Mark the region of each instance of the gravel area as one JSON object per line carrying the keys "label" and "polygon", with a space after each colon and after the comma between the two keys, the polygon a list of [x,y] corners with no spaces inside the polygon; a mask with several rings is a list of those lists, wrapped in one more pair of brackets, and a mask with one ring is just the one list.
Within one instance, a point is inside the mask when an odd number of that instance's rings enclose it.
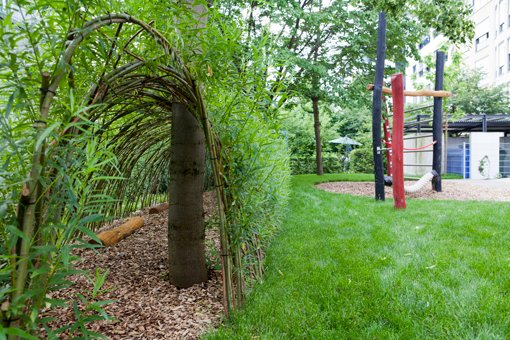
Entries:
{"label": "gravel area", "polygon": [[[505,179],[483,180],[442,180],[442,192],[436,192],[431,190],[431,185],[426,185],[419,193],[406,194],[407,198],[444,200],[466,200],[489,201],[510,201],[510,179],[506,178]],[[318,184],[316,187],[320,189],[336,193],[349,194],[361,196],[375,196],[374,182],[331,182]],[[391,187],[385,187],[385,193],[387,198],[393,198]],[[410,181],[404,185],[410,185],[414,182]]]}
{"label": "gravel area", "polygon": [[[96,299],[116,301],[103,307],[107,314],[115,318],[114,321],[97,321],[88,325],[88,329],[99,332],[111,339],[196,339],[203,332],[216,326],[223,317],[221,272],[210,270],[208,282],[185,289],[178,289],[168,283],[167,254],[167,212],[149,215],[147,208],[132,215],[143,216],[145,222],[143,227],[113,247],[99,248],[96,252],[89,249],[82,249],[77,253],[82,259],[76,269],[88,269],[93,276],[97,267],[103,272],[109,271],[103,288],[105,292]],[[89,297],[93,286],[82,274],[70,277],[76,284],[70,288],[52,293],[54,298],[69,298],[79,293]],[[73,309],[71,304],[58,309],[44,312],[45,316],[52,316],[57,319],[51,325],[54,329],[74,323]],[[208,258],[214,261],[218,260],[219,238],[216,230],[206,229],[206,245],[208,249]],[[206,218],[212,215],[214,204],[213,194],[206,193],[204,203]],[[122,223],[122,219],[100,229],[109,229]],[[67,333],[61,338],[70,338],[71,334]],[[43,330],[40,335],[44,337]]]}

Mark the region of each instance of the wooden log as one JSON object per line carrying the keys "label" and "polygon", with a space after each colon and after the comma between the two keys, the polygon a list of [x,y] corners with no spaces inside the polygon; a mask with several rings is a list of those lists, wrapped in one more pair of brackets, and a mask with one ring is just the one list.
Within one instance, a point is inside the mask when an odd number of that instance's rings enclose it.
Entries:
{"label": "wooden log", "polygon": [[168,203],[161,203],[161,204],[154,206],[149,209],[149,214],[158,214],[163,212],[168,211],[169,205]]}
{"label": "wooden log", "polygon": [[133,217],[121,225],[115,228],[99,233],[97,236],[103,246],[109,246],[114,245],[130,235],[138,229],[140,229],[144,224],[144,219],[141,217]]}
{"label": "wooden log", "polygon": [[[409,90],[405,90],[404,92],[404,96],[417,97],[424,97],[426,96],[442,98],[445,97],[450,97],[452,96],[451,92],[447,91],[437,90],[419,90],[413,91]],[[385,87],[382,88],[382,93],[385,94],[391,95],[393,91],[389,88]],[[374,85],[370,83],[367,87],[367,90],[373,91],[374,89]]]}

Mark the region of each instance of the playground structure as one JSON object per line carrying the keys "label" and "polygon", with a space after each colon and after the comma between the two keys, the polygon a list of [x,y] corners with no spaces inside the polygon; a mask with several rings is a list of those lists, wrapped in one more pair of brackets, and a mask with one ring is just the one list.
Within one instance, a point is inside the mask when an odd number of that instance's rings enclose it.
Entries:
{"label": "playground structure", "polygon": [[[451,96],[451,93],[443,90],[444,67],[445,57],[444,52],[438,51],[436,57],[435,90],[405,91],[402,74],[393,74],[391,80],[391,89],[383,87],[384,69],[386,42],[386,22],[385,15],[382,11],[379,16],[376,70],[375,84],[367,86],[369,90],[373,90],[373,119],[372,124],[375,183],[375,200],[385,200],[384,186],[391,184],[393,188],[394,204],[395,208],[402,209],[406,208],[405,192],[416,192],[425,186],[427,182],[432,181],[432,189],[438,192],[442,191],[441,174],[442,150],[442,98]],[[420,154],[432,152],[432,169],[413,185],[408,187],[404,187],[404,165],[411,167],[423,167],[428,165],[424,164],[410,163],[404,164],[404,154]],[[432,118],[424,121],[419,114],[404,122],[404,104],[405,96],[434,96],[433,113]],[[425,123],[432,123],[432,135],[424,135],[417,133],[413,136],[404,136],[405,130],[415,126],[420,126]],[[415,141],[431,137],[433,142],[415,147],[404,147],[404,141]],[[393,113],[391,116],[388,105],[384,98],[385,94],[392,95]],[[387,155],[387,176],[384,175],[383,162],[383,150]],[[381,123],[384,131],[384,149],[382,146]],[[386,103],[386,113],[382,115],[382,101]],[[428,107],[409,110],[409,113],[429,108]],[[393,119],[390,134],[390,115]],[[380,122],[384,116],[384,123]]]}

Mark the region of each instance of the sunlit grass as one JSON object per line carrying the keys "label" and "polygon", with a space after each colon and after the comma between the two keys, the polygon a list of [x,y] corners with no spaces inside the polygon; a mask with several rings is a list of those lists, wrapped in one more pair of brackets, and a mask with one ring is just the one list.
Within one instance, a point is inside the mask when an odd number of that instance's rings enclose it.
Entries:
{"label": "sunlit grass", "polygon": [[415,339],[436,338],[475,338],[506,339],[510,337],[510,231],[509,227],[510,207],[509,203],[408,200],[408,208],[404,211],[393,210],[392,201],[375,202],[373,198],[335,194],[315,189],[313,183],[328,180],[367,180],[371,177],[356,175],[330,175],[321,177],[306,175],[294,177],[289,210],[283,228],[270,247],[267,259],[267,271],[264,281],[256,286],[242,310],[234,315],[232,320],[210,337],[215,338],[315,338],[319,339],[368,338],[384,339],[389,338]]}

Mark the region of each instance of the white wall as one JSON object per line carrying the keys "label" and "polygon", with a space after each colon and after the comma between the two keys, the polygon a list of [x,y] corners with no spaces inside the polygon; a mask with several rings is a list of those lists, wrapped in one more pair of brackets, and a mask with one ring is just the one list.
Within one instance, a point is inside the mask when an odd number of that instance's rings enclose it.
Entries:
{"label": "white wall", "polygon": [[[431,146],[425,149],[431,152],[416,152],[404,153],[404,164],[423,164],[426,166],[404,166],[404,174],[408,176],[421,176],[426,173],[431,171],[432,167],[433,153],[432,154],[433,147]],[[426,137],[424,138],[412,139],[404,140],[404,148],[418,148],[432,143],[432,137]],[[403,137],[419,136],[426,135],[430,135],[430,133],[414,133],[412,134],[407,134]]]}
{"label": "white wall", "polygon": [[497,178],[499,171],[499,155],[500,139],[503,135],[503,133],[493,132],[470,132],[470,179],[485,179],[486,177],[482,176],[479,170],[480,162],[486,155],[489,159],[488,172],[488,178]]}

